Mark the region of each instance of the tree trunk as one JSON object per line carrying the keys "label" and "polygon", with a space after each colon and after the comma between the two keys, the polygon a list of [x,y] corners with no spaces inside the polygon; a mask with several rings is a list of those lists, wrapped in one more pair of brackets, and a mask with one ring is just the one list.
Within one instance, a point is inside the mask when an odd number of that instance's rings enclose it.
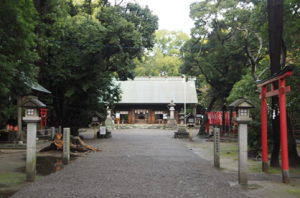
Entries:
{"label": "tree trunk", "polygon": [[300,164],[300,158],[297,151],[297,146],[296,141],[293,130],[290,117],[289,117],[287,113],[287,118],[288,138],[288,147],[289,165],[292,166],[299,166]]}
{"label": "tree trunk", "polygon": [[[101,151],[100,149],[92,147],[86,144],[78,137],[70,136],[70,142],[71,140],[70,149],[73,152],[84,152],[97,151]],[[51,150],[60,150],[60,152],[63,148],[63,134],[55,134],[55,135],[51,144],[49,144],[51,145],[40,150],[40,152],[43,152]]]}
{"label": "tree trunk", "polygon": [[199,131],[197,135],[204,135],[205,133],[206,125],[208,121],[207,112],[210,112],[213,106],[217,99],[216,97],[213,97],[211,100],[207,109],[207,111],[204,117],[204,119],[200,127]]}
{"label": "tree trunk", "polygon": [[[270,65],[271,75],[280,71],[281,69],[280,61],[280,57],[282,42],[283,20],[283,0],[268,0],[268,20],[269,42],[269,46],[271,66]],[[276,119],[272,121],[273,139],[273,149],[271,157],[271,162],[270,166],[275,166],[275,167],[279,166],[279,161],[280,139],[280,134],[279,117],[276,115]],[[276,104],[278,104],[278,96],[272,96],[272,109],[274,109]],[[274,89],[278,89],[278,84],[274,82]]]}

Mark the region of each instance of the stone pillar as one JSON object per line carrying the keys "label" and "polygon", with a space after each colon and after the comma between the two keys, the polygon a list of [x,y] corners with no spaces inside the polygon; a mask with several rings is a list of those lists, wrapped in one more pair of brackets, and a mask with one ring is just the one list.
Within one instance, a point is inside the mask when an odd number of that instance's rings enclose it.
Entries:
{"label": "stone pillar", "polygon": [[174,109],[175,111],[174,107],[171,107],[170,110],[170,119],[174,119]]}
{"label": "stone pillar", "polygon": [[63,135],[63,163],[66,165],[70,163],[70,128],[64,128]]}
{"label": "stone pillar", "polygon": [[247,124],[240,124],[238,125],[238,129],[239,153],[239,157],[238,168],[239,166],[238,174],[239,184],[247,184],[247,171],[248,173],[247,164],[248,157],[247,152]]}
{"label": "stone pillar", "polygon": [[215,128],[213,129],[214,139],[214,167],[219,168],[220,168],[220,130],[219,128]]}
{"label": "stone pillar", "polygon": [[26,180],[31,182],[35,181],[36,163],[36,142],[37,126],[37,122],[41,121],[40,120],[40,117],[33,117],[27,118],[29,117],[23,117],[23,119],[27,124],[27,140],[26,159]]}
{"label": "stone pillar", "polygon": [[55,135],[55,127],[51,127],[51,139],[52,141]]}

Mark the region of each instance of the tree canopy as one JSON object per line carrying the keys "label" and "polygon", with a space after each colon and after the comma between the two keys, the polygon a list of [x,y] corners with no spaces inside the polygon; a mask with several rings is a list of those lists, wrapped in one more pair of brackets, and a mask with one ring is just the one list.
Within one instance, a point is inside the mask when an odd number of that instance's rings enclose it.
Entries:
{"label": "tree canopy", "polygon": [[34,63],[34,62],[38,60],[38,55],[35,49],[37,36],[34,32],[34,29],[37,22],[37,16],[38,16],[32,1],[19,1],[15,2],[7,0],[1,1],[0,10],[0,61],[1,69],[0,90],[0,100],[3,101],[8,99],[8,95],[14,96],[21,93],[25,93],[29,91],[29,87],[35,80],[38,70]]}
{"label": "tree canopy", "polygon": [[189,38],[189,36],[181,31],[177,31],[159,30],[155,32],[155,44],[153,49],[147,52],[147,54],[140,60],[135,60],[136,66],[135,72],[137,76],[157,76],[161,75],[176,76],[180,75],[179,67],[183,64],[182,55],[180,49]]}
{"label": "tree canopy", "polygon": [[114,84],[113,78],[117,78],[121,80],[126,80],[134,77],[134,71],[135,65],[132,60],[136,58],[140,60],[144,53],[144,49],[151,49],[154,44],[154,32],[157,28],[157,23],[158,19],[147,7],[143,7],[138,4],[128,3],[122,6],[118,5],[112,5],[106,1],[82,1],[81,3],[61,0],[43,1],[36,0],[35,4],[40,16],[39,24],[37,26],[37,33],[39,37],[39,44],[38,48],[41,59],[38,64],[40,69],[39,82],[52,92],[53,98],[45,97],[44,99],[51,110],[51,121],[64,126],[72,126],[77,127],[83,124],[88,124],[87,117],[91,112],[97,110],[105,115],[104,102],[112,104],[119,101],[121,92],[118,86]]}

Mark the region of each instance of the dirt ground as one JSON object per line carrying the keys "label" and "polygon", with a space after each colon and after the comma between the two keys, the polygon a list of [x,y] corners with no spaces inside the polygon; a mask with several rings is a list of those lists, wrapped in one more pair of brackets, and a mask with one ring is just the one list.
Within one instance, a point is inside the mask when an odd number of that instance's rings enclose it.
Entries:
{"label": "dirt ground", "polygon": [[[289,174],[290,172],[290,184],[283,184],[281,180],[277,182],[257,181],[248,181],[249,187],[251,188],[254,186],[259,186],[258,190],[260,194],[266,197],[300,197],[300,167],[296,168],[290,167]],[[222,140],[220,143],[220,167],[223,171],[228,172],[238,172],[238,143],[228,140]],[[187,141],[186,143],[189,149],[193,149],[194,153],[199,156],[208,160],[211,161],[212,167],[214,162],[213,155],[213,143],[211,140],[198,138],[193,138],[193,142]],[[261,171],[262,163],[263,162],[251,159],[248,159],[248,173],[259,174],[277,174],[281,176],[281,168],[275,168],[269,167],[269,173],[264,173]],[[298,143],[298,151],[300,156],[300,146]]]}
{"label": "dirt ground", "polygon": [[[24,185],[26,184],[25,163],[26,152],[25,149],[21,150],[9,149],[0,149],[0,159],[1,163],[0,168],[0,198],[8,197],[20,189]],[[300,197],[300,167],[296,168],[290,168],[290,184],[283,184],[282,181],[275,182],[259,181],[249,181],[249,187],[258,186],[258,192],[266,197]],[[36,180],[44,176],[42,175],[48,175],[63,168],[63,165],[61,161],[61,152],[53,151],[49,152],[43,153],[37,153],[37,173]],[[221,154],[220,157],[221,169],[226,172],[238,172],[238,143],[222,139],[220,147]],[[185,140],[180,140],[185,142],[188,148],[192,150],[197,155],[210,161],[213,166],[213,142],[207,140],[202,138],[194,137],[192,142]],[[257,161],[250,159],[248,161],[248,167],[249,173],[260,174],[266,174],[261,172],[261,161]],[[37,151],[49,145],[51,141],[38,140],[37,145]],[[281,168],[276,169],[269,167],[269,174],[276,174],[281,175]],[[196,134],[195,130],[192,134]],[[300,150],[299,145],[298,146],[298,150]],[[236,186],[237,184],[231,184]]]}

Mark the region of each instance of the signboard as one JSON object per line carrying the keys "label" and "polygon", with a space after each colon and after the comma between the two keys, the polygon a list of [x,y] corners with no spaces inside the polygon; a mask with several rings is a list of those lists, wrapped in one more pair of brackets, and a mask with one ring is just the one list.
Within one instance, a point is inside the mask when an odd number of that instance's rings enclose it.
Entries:
{"label": "signboard", "polygon": [[100,135],[105,135],[106,133],[106,127],[105,126],[101,126],[100,129]]}
{"label": "signboard", "polygon": [[214,128],[214,167],[220,168],[220,129],[218,128]]}
{"label": "signboard", "polygon": [[116,118],[120,118],[120,113],[116,113]]}
{"label": "signboard", "polygon": [[70,128],[64,128],[63,133],[63,163],[65,164],[69,164],[70,162]]}
{"label": "signboard", "polygon": [[215,140],[215,153],[218,154],[219,154],[219,150],[220,138],[220,131],[218,130],[216,130],[216,127],[214,132]]}

